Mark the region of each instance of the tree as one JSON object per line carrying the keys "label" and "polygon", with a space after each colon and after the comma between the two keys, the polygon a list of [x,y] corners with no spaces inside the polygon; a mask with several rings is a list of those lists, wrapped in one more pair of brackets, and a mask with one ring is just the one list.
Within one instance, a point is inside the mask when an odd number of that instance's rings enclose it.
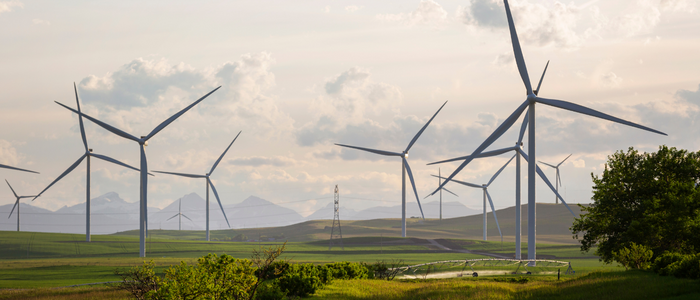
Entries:
{"label": "tree", "polygon": [[630,147],[627,152],[620,151],[608,157],[603,174],[599,177],[591,174],[593,182],[593,203],[588,207],[580,206],[583,214],[575,220],[570,229],[576,239],[581,235],[581,250],[587,252],[594,246],[598,246],[596,253],[605,263],[611,263],[622,248],[633,243],[647,247],[657,256],[669,251],[684,253],[694,253],[700,249],[700,206],[700,152],[692,152],[661,146],[657,153],[640,153]]}

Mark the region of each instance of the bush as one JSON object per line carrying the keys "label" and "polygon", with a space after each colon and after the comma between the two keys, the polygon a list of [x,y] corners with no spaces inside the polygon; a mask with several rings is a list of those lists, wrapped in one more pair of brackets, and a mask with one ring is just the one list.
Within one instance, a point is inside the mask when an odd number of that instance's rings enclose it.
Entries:
{"label": "bush", "polygon": [[373,278],[374,274],[366,264],[362,263],[351,263],[346,261],[344,262],[340,262],[325,264],[331,271],[334,279],[364,279]]}
{"label": "bush", "polygon": [[156,275],[154,271],[155,262],[152,261],[146,262],[140,267],[133,267],[128,270],[124,270],[118,269],[113,272],[122,278],[122,282],[115,285],[117,289],[125,290],[132,294],[137,299],[147,299],[148,295],[151,294],[157,290],[161,282],[161,278]]}
{"label": "bush", "polygon": [[617,251],[613,251],[613,259],[619,263],[627,269],[637,269],[644,270],[649,268],[651,260],[653,256],[652,250],[647,247],[643,245],[637,245],[636,243],[632,242],[629,247],[625,247]]}
{"label": "bush", "polygon": [[389,280],[387,281],[393,280],[400,270],[399,267],[404,266],[403,260],[398,260],[394,259],[391,263],[387,263],[384,261],[378,261],[374,264],[370,266],[374,274],[374,278],[384,280]]}
{"label": "bush", "polygon": [[[677,268],[677,263],[681,261],[687,257],[687,255],[674,252],[667,252],[656,258],[652,266],[652,271],[660,275],[664,276],[668,275],[672,275],[676,272],[671,269]],[[676,266],[672,267],[670,266],[676,264]]]}
{"label": "bush", "polygon": [[300,297],[304,297],[315,293],[317,289],[321,288],[323,285],[321,278],[319,276],[319,268],[318,268],[312,264],[292,264],[280,277],[276,279],[280,289],[288,296]]}
{"label": "bush", "polygon": [[286,293],[281,289],[277,280],[273,280],[260,284],[255,295],[255,300],[275,300],[286,299]]}

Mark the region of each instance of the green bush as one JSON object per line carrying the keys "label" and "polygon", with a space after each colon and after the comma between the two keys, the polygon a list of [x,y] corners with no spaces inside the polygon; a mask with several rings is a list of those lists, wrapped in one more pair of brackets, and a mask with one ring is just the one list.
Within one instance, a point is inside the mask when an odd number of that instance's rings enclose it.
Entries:
{"label": "green bush", "polygon": [[255,300],[276,300],[287,299],[286,294],[280,287],[277,280],[271,280],[260,285],[255,295]]}
{"label": "green bush", "polygon": [[316,292],[316,290],[323,287],[322,281],[319,275],[319,268],[318,268],[312,264],[292,264],[280,277],[276,279],[280,289],[288,296],[299,297],[304,297],[312,294]]}
{"label": "green bush", "polygon": [[636,243],[632,242],[630,246],[622,248],[617,251],[613,251],[613,259],[619,263],[627,269],[637,269],[644,270],[649,268],[651,260],[653,256],[653,252],[650,248],[643,245],[637,245]]}
{"label": "green bush", "polygon": [[366,264],[362,263],[351,263],[346,261],[344,262],[340,262],[325,264],[331,271],[334,279],[364,279],[373,278],[374,274]]}
{"label": "green bush", "polygon": [[[676,264],[681,261],[687,257],[687,255],[674,252],[667,252],[656,258],[652,266],[652,271],[660,275],[664,276],[669,275],[673,275],[674,271],[672,270],[680,264]],[[671,266],[675,264],[676,266]]]}

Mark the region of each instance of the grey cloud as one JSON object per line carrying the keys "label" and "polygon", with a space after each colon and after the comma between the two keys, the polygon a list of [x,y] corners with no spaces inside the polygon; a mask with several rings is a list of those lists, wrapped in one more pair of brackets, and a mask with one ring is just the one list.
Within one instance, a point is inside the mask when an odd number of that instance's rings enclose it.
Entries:
{"label": "grey cloud", "polygon": [[283,157],[268,157],[252,156],[254,157],[239,158],[231,160],[228,162],[230,165],[241,166],[263,166],[267,165],[271,166],[280,167],[293,165],[295,164],[294,160],[289,158]]}
{"label": "grey cloud", "polygon": [[474,25],[482,27],[495,28],[504,28],[507,26],[507,22],[503,6],[498,4],[501,2],[490,0],[473,0],[470,6],[463,8],[463,10],[460,14],[462,21],[466,24]]}
{"label": "grey cloud", "polygon": [[342,73],[335,78],[331,80],[326,82],[325,87],[326,93],[331,94],[337,94],[341,92],[346,86],[351,85],[359,85],[366,81],[369,77],[369,72],[361,69],[357,67],[354,67],[349,70]]}
{"label": "grey cloud", "polygon": [[681,90],[677,91],[676,96],[678,99],[682,99],[700,106],[700,84],[697,91]]}

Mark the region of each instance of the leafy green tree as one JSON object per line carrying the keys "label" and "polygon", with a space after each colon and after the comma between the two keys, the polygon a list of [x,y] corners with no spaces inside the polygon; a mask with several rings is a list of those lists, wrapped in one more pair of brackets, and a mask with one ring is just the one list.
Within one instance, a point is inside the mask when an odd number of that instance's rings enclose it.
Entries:
{"label": "leafy green tree", "polygon": [[700,180],[700,152],[692,152],[661,146],[656,153],[640,153],[631,147],[627,152],[619,151],[609,157],[601,177],[592,174],[593,184],[593,203],[588,207],[581,207],[583,214],[575,220],[570,229],[577,240],[581,234],[581,250],[586,252],[597,245],[596,253],[604,262],[611,263],[614,259],[614,253],[618,253],[622,248],[633,243],[645,246],[658,256],[666,252],[693,253],[700,250],[700,202],[700,189],[697,184]]}
{"label": "leafy green tree", "polygon": [[631,269],[637,269],[644,270],[648,269],[651,265],[651,261],[653,253],[649,248],[642,245],[638,245],[635,243],[631,243],[629,247],[624,247],[618,251],[614,251],[613,254],[615,261],[619,262],[626,270]]}

